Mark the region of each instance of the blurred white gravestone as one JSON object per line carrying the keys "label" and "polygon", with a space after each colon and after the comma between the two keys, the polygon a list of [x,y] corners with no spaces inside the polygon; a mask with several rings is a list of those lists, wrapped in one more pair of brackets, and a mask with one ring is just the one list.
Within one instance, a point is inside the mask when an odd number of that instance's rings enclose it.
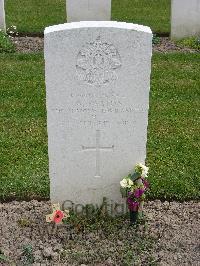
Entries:
{"label": "blurred white gravestone", "polygon": [[187,37],[196,36],[200,36],[200,0],[172,0],[171,9],[171,38],[174,39],[179,39]]}
{"label": "blurred white gravestone", "polygon": [[0,29],[4,31],[6,31],[5,15],[4,2],[4,0],[0,0]]}
{"label": "blurred white gravestone", "polygon": [[111,0],[67,0],[67,5],[66,3],[67,9],[67,21],[69,22],[90,21],[109,21],[111,18]]}
{"label": "blurred white gravestone", "polygon": [[76,22],[45,28],[45,64],[47,104],[48,149],[49,155],[51,201],[62,203],[66,200],[70,200],[76,204],[101,204],[104,197],[117,203],[122,202],[119,181],[131,171],[137,162],[145,162],[146,150],[150,80],[152,46],[152,34],[149,27],[125,23],[111,22]]}

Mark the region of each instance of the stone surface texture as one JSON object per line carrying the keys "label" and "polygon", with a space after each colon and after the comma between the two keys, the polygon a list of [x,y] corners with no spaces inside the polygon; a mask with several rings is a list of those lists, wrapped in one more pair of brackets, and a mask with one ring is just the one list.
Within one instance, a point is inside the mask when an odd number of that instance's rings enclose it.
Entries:
{"label": "stone surface texture", "polygon": [[6,31],[5,14],[4,5],[4,0],[0,0],[0,29]]}
{"label": "stone surface texture", "polygon": [[70,22],[91,21],[109,21],[111,18],[111,0],[67,0],[66,7],[67,5],[67,21]]}
{"label": "stone surface texture", "polygon": [[51,201],[62,203],[66,200],[70,200],[77,204],[101,204],[104,197],[118,203],[122,202],[118,184],[122,178],[131,172],[136,163],[140,162],[144,163],[146,156],[146,150],[148,115],[150,81],[152,46],[152,34],[150,28],[132,24],[113,22],[82,22],[80,23],[71,23],[45,28],[45,44],[47,111],[48,142],[51,189]]}
{"label": "stone surface texture", "polygon": [[174,39],[179,39],[187,37],[196,36],[200,36],[200,0],[172,0],[171,9],[171,37]]}

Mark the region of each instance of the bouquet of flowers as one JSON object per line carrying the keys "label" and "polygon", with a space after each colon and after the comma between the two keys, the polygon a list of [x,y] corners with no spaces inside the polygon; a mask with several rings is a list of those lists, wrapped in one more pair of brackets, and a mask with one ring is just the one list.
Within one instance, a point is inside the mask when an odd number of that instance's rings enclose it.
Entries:
{"label": "bouquet of flowers", "polygon": [[[145,193],[149,187],[149,184],[147,180],[148,172],[149,168],[144,165],[140,163],[137,163],[135,167],[133,173],[124,178],[123,179],[120,183],[121,189],[121,193],[123,197],[127,197],[127,202],[130,212],[137,214],[137,213],[142,211],[145,198]],[[134,219],[137,220],[136,216]]]}

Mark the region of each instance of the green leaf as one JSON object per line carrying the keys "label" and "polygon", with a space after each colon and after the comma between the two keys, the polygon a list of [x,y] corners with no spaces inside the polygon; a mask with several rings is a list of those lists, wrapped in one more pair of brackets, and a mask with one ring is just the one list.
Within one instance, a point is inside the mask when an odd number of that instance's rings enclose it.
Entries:
{"label": "green leaf", "polygon": [[120,191],[121,193],[123,198],[126,197],[127,197],[128,193],[128,192],[126,188],[122,188],[121,186]]}
{"label": "green leaf", "polygon": [[141,175],[140,173],[136,172],[132,174],[130,178],[133,182],[137,180]]}

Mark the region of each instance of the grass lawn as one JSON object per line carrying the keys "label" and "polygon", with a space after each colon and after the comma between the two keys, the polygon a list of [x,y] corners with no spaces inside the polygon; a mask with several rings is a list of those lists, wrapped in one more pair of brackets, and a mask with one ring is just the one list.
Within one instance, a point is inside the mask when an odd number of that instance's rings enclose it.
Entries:
{"label": "grass lawn", "polygon": [[194,54],[174,53],[172,54],[156,54],[153,58],[152,80],[151,85],[149,122],[147,156],[147,161],[151,168],[150,179],[152,183],[152,191],[151,196],[155,198],[164,198],[187,199],[191,198],[196,199],[200,197],[200,177],[199,173],[200,167],[200,139],[199,135],[200,129],[200,78],[199,74],[200,54]]}
{"label": "grass lawn", "polygon": [[[65,0],[5,0],[6,10],[6,17],[7,27],[13,25],[17,26],[18,32],[27,32],[31,33],[36,32],[42,32],[46,26],[63,23],[66,21],[66,10],[65,6],[67,1]],[[170,0],[112,0],[112,20],[131,22],[150,26],[154,32],[170,32]]]}
{"label": "grass lawn", "polygon": [[65,23],[66,19],[66,10],[65,6],[66,0],[5,0],[6,12],[6,23],[8,28],[13,25],[17,26],[17,32],[28,32],[30,33],[43,32],[46,26],[58,24]]}
{"label": "grass lawn", "polygon": [[[186,54],[176,53],[160,54],[156,53],[153,57],[152,82],[151,86],[148,140],[148,153],[147,160],[151,170],[149,178],[152,186],[150,194],[150,198],[183,199],[181,200],[192,198],[196,200],[199,196],[199,181],[200,149],[199,145],[200,85],[199,68],[200,54]],[[1,171],[0,176],[0,199],[16,198],[49,197],[48,161],[47,150],[46,117],[45,104],[44,63],[42,54],[31,54],[27,55],[17,54],[4,55],[0,54],[1,67],[0,80],[0,96],[2,101],[1,116],[0,151],[1,155],[0,160]]]}
{"label": "grass lawn", "polygon": [[170,14],[171,0],[112,0],[112,20],[130,22],[150,26],[153,32],[170,32]]}
{"label": "grass lawn", "polygon": [[44,197],[48,195],[49,191],[48,169],[47,146],[46,121],[45,102],[45,92],[43,60],[42,55],[4,55],[0,54],[0,59],[2,66],[0,76],[0,96],[2,105],[1,108],[1,121],[2,130],[0,134],[0,164],[1,168],[0,181],[0,198],[9,197],[18,197],[30,195],[38,195]]}

